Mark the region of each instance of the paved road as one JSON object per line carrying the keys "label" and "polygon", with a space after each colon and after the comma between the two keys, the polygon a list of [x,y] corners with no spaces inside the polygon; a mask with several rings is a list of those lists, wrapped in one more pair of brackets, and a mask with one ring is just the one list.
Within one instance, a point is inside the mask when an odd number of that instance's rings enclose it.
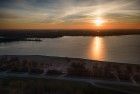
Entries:
{"label": "paved road", "polygon": [[[59,76],[55,77],[57,76],[51,76],[41,75],[43,74],[39,75],[36,75],[25,73],[20,74],[16,73],[10,73],[4,72],[0,72],[0,78],[6,78],[10,76],[14,77],[18,77],[31,78],[40,78],[49,79],[64,80],[73,81],[84,82],[89,83],[94,86],[101,88],[112,90],[119,91],[126,94],[139,94],[137,93],[136,93],[120,89],[116,88],[108,87],[110,86],[105,86],[97,84],[98,83],[104,83],[104,84],[106,83],[109,84],[107,83],[111,84],[124,85],[129,86],[131,86],[129,87],[134,86],[134,84],[127,82],[122,82],[110,81],[98,80],[83,78],[70,77],[62,76],[63,75]],[[137,86],[140,86],[138,83]]]}

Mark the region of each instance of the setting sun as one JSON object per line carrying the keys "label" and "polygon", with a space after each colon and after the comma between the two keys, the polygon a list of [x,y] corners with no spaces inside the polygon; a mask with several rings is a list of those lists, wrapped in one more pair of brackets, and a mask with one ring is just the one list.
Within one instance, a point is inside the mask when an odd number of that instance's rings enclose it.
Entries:
{"label": "setting sun", "polygon": [[105,24],[105,20],[101,18],[96,18],[94,21],[94,22],[96,26],[101,26],[104,22]]}

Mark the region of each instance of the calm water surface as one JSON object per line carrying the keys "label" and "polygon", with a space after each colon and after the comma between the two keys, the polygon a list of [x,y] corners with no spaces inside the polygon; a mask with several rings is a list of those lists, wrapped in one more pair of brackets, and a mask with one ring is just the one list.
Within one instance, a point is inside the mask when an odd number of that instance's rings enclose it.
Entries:
{"label": "calm water surface", "polygon": [[108,61],[112,61],[126,63],[139,63],[140,65],[140,35],[129,35],[125,36],[119,36],[101,37],[65,37],[52,39],[48,38],[41,39],[44,40],[40,42],[30,41],[22,41],[7,43],[0,43],[0,55],[42,55],[53,56],[70,57],[83,58],[95,60]]}

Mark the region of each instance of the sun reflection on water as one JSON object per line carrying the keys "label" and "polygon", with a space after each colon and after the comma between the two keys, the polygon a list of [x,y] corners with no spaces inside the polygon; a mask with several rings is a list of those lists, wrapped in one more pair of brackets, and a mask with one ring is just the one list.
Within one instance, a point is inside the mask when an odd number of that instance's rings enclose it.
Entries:
{"label": "sun reflection on water", "polygon": [[105,56],[105,47],[103,39],[100,37],[94,37],[91,42],[90,47],[88,51],[88,56],[90,59],[97,60],[104,60]]}

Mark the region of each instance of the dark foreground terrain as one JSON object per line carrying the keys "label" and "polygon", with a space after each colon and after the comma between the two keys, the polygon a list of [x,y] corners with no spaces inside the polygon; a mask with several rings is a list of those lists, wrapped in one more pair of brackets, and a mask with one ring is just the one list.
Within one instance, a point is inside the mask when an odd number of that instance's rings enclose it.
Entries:
{"label": "dark foreground terrain", "polygon": [[[126,30],[128,29],[107,30],[33,30],[27,29],[25,30],[0,30],[0,42],[5,42],[20,41],[42,41],[38,38],[57,38],[65,36],[112,36],[127,35],[133,35],[131,34],[135,35],[133,34],[137,35],[140,34],[140,29],[132,29]],[[26,39],[28,38],[37,38],[35,39]]]}
{"label": "dark foreground terrain", "polygon": [[78,58],[56,57],[43,56],[33,55],[2,55],[4,56],[0,56],[0,94],[139,94],[140,92],[139,87],[140,89],[140,65],[136,64],[127,64],[111,62],[106,62],[90,60],[82,59]]}
{"label": "dark foreground terrain", "polygon": [[140,65],[138,64],[130,64],[122,63],[99,61],[90,60],[77,58],[58,57],[41,56],[37,55],[36,55],[7,55],[3,56],[0,56],[0,72],[17,73],[23,73],[36,74],[55,75],[62,75],[76,77],[85,77],[95,79],[110,80],[119,81],[123,81],[135,83],[140,83]]}
{"label": "dark foreground terrain", "polygon": [[5,79],[1,78],[0,79],[0,93],[3,94],[128,94],[126,93],[122,93],[118,91],[116,91],[100,88],[90,85],[92,84],[82,82],[70,81],[61,80],[47,79],[41,79],[37,78],[39,79],[30,78],[26,79],[27,78],[20,78],[10,77]]}

